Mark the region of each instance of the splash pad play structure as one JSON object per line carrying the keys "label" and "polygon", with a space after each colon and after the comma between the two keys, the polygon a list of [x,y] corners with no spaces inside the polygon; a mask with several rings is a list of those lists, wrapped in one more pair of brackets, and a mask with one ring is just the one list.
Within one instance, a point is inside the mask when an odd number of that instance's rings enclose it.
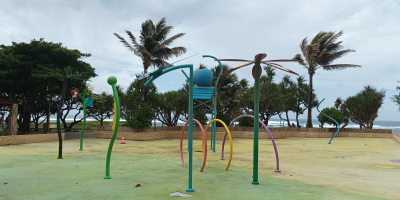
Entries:
{"label": "splash pad play structure", "polygon": [[[271,133],[266,125],[260,120],[259,121],[259,122],[267,131],[270,137],[273,144],[276,158],[276,168],[275,172],[281,172],[281,170],[279,170],[279,159],[278,152],[275,141]],[[234,119],[230,124],[228,128],[229,129],[238,119],[246,117],[255,119],[253,115],[243,115]],[[224,136],[223,143],[222,141],[221,159],[219,160],[225,160],[224,157],[224,147],[226,139],[227,133],[228,135],[228,131],[227,131]],[[232,147],[232,144],[231,145]]]}
{"label": "splash pad play structure", "polygon": [[88,91],[89,90],[93,91],[93,86],[86,85],[88,86],[85,91],[83,95],[82,96],[79,94],[79,90],[76,88],[70,92],[73,98],[77,98],[79,96],[82,102],[82,105],[84,113],[84,118],[82,130],[81,132],[80,147],[79,151],[83,151],[83,139],[86,122],[86,107],[92,106],[93,102],[93,101],[90,97],[86,98],[85,98]]}
{"label": "splash pad play structure", "polygon": [[112,149],[118,132],[120,117],[120,104],[117,90],[116,88],[117,78],[113,76],[110,76],[107,81],[110,86],[111,84],[114,96],[114,111],[113,128],[113,132],[114,132],[110,142],[108,151],[107,155],[106,164],[106,177],[105,175],[104,179],[111,179],[110,172],[110,162]]}
{"label": "splash pad play structure", "polygon": [[[217,61],[243,61],[247,63],[238,65],[220,75],[221,76],[228,74],[238,69],[249,65],[254,64],[252,71],[252,74],[255,80],[254,87],[254,113],[260,113],[259,112],[259,89],[261,72],[261,68],[260,64],[262,63],[282,70],[293,74],[298,75],[298,74],[292,71],[285,68],[278,64],[271,62],[297,62],[301,60],[284,60],[286,59],[262,61],[268,55],[261,53],[256,55],[253,61],[248,60],[236,59],[220,59]],[[253,139],[254,137],[253,152],[253,179],[252,184],[259,185],[258,176],[258,161],[259,137],[258,133],[259,115],[257,114],[254,117],[254,132]],[[277,172],[279,172],[279,167],[277,167]],[[277,157],[277,149],[275,152]],[[272,136],[270,133],[271,138],[272,140]],[[278,158],[277,163],[278,165]]]}
{"label": "splash pad play structure", "polygon": [[[231,163],[233,152],[233,144],[231,135],[228,128],[224,122],[218,119],[215,119],[216,113],[216,105],[215,103],[217,94],[216,90],[218,81],[220,77],[242,67],[255,63],[252,72],[255,82],[254,113],[259,113],[258,105],[259,101],[258,92],[259,94],[259,79],[261,74],[260,70],[261,68],[260,63],[266,64],[279,69],[298,75],[294,72],[274,63],[270,63],[270,61],[293,61],[297,62],[299,60],[278,60],[262,61],[266,56],[266,54],[259,54],[255,56],[255,60],[251,61],[236,59],[218,59],[212,56],[204,55],[203,57],[210,57],[215,59],[219,64],[221,68],[221,72],[216,82],[215,87],[206,87],[212,82],[212,72],[206,69],[202,70],[198,70],[194,73],[193,68],[193,64],[187,64],[183,65],[162,67],[149,74],[142,74],[142,78],[149,78],[144,85],[147,86],[159,77],[171,71],[185,68],[189,68],[189,76],[182,70],[181,70],[188,80],[189,84],[189,113],[188,120],[182,131],[180,146],[182,165],[185,166],[182,150],[182,143],[184,131],[188,125],[188,141],[189,163],[188,185],[187,192],[194,192],[192,175],[193,173],[193,122],[196,122],[199,126],[203,135],[202,140],[203,164],[200,170],[201,173],[207,164],[207,144],[206,131],[211,126],[215,128],[212,124],[219,121],[224,127],[226,131],[222,148],[222,155],[221,160],[224,160],[223,156],[223,152],[226,135],[229,135],[230,145],[230,155],[226,170],[228,170]],[[272,135],[265,124],[259,120],[259,116],[244,115],[239,117],[232,121],[229,127],[238,119],[244,117],[249,117],[254,118],[254,130],[253,161],[253,184],[259,185],[258,178],[258,122],[260,122],[268,132],[274,146],[277,164],[277,168],[274,172],[280,172],[279,167],[279,162],[278,153],[275,142]],[[210,99],[214,97],[212,106],[214,111],[212,114],[213,119],[207,124],[205,130],[199,121],[193,118],[193,99]],[[118,96],[115,85],[118,80],[114,77],[109,77],[108,82],[112,86],[115,98],[116,118],[116,123],[113,123],[113,128],[114,132],[109,147],[106,164],[106,174],[105,179],[110,179],[110,159],[113,145],[118,131],[119,115],[119,103]],[[242,64],[231,69],[223,73],[223,69],[220,61],[247,61],[248,63]],[[215,152],[215,132],[211,134],[211,149]]]}
{"label": "splash pad play structure", "polygon": [[340,131],[340,127],[337,121],[335,120],[331,117],[320,111],[319,110],[319,105],[326,99],[324,98],[317,106],[317,111],[320,112],[320,113],[334,121],[337,125],[337,129],[338,129],[336,133],[330,140],[328,144],[331,144],[331,142],[336,136],[339,132]]}

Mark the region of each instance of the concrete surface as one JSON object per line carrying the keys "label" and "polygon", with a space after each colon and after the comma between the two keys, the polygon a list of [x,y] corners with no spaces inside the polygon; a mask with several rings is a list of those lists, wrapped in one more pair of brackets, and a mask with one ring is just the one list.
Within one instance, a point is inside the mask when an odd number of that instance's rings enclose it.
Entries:
{"label": "concrete surface", "polygon": [[[389,160],[400,159],[400,145],[391,139],[369,138],[335,138],[330,146],[326,143],[330,140],[323,138],[277,139],[281,173],[274,173],[276,164],[271,140],[260,140],[260,156],[259,160],[260,186],[251,185],[252,167],[252,139],[234,139],[232,164],[228,171],[224,171],[227,161],[220,161],[221,141],[217,141],[217,154],[209,151],[208,166],[200,173],[202,153],[194,152],[194,177],[193,186],[196,191],[192,199],[209,199],[214,196],[221,199],[379,199],[378,197],[390,199],[400,199],[400,180],[400,164]],[[119,144],[121,140],[116,140],[111,161],[111,180],[104,180],[106,153],[110,139],[84,138],[83,152],[79,152],[79,139],[64,141],[64,160],[56,160],[58,143],[54,142],[4,146],[0,147],[0,199],[64,199],[68,198],[83,199],[173,199],[168,194],[172,192],[185,192],[187,185],[187,167],[182,167],[179,156],[179,140],[139,141],[126,140],[126,144]],[[201,140],[194,140],[194,151],[201,151]],[[226,147],[225,158],[229,153],[229,142]],[[138,183],[142,184],[140,188],[132,187]],[[188,162],[188,153],[185,152],[185,161]]]}

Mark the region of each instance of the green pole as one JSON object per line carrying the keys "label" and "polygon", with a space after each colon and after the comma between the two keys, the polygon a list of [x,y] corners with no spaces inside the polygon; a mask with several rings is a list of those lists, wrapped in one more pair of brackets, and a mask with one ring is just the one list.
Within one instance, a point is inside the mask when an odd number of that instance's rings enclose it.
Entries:
{"label": "green pole", "polygon": [[[213,151],[211,151],[215,153],[216,152],[215,150],[216,130],[216,122],[213,122],[213,126],[212,127],[213,131],[212,135],[213,133]],[[214,114],[214,118],[212,119],[216,119],[217,113],[216,109],[217,93],[216,89],[217,89],[215,86],[215,95],[213,99],[214,103],[213,101],[214,105],[213,106]]]}
{"label": "green pole", "polygon": [[79,93],[78,95],[81,99],[83,104],[84,118],[82,132],[81,131],[80,147],[79,151],[83,151],[83,139],[85,127],[86,121],[86,108],[85,104],[86,104],[85,100],[86,94],[88,90],[88,88],[87,88],[84,93],[82,97]]}
{"label": "green pole", "polygon": [[[211,139],[210,137],[211,143],[210,151],[211,150],[213,149],[213,135],[214,131],[213,126],[214,123],[213,122],[210,126],[210,131],[211,135],[210,133]],[[212,113],[211,118],[214,119],[215,119],[214,112],[213,108],[212,111]]]}
{"label": "green pole", "polygon": [[[217,113],[216,105],[217,101],[217,87],[220,76],[219,78],[219,75],[215,83],[214,95],[212,108],[214,115],[212,115],[213,119],[216,119]],[[213,122],[211,128],[211,148],[209,148],[214,150],[211,152],[216,152],[215,149],[216,130],[216,122]],[[221,63],[216,57],[209,55],[203,55],[203,58],[208,57],[215,59],[219,64],[220,68],[221,68],[220,75],[223,73],[223,67]]]}
{"label": "green pole", "polygon": [[258,141],[259,135],[258,137],[259,112],[259,83],[260,67],[260,63],[256,61],[255,66],[255,74],[254,93],[254,135],[253,154],[253,180],[252,184],[258,185],[259,184],[258,179]]}
{"label": "green pole", "polygon": [[189,149],[189,187],[185,190],[188,192],[194,192],[194,188],[192,186],[192,163],[193,147],[192,149],[193,141],[193,66],[191,66],[190,69],[190,79],[189,84],[190,88],[189,95],[189,117],[190,123],[189,121],[188,135],[189,145],[188,143]]}
{"label": "green pole", "polygon": [[[154,76],[152,76],[148,79],[144,85],[147,86],[153,81],[160,76],[171,71],[182,68],[190,68],[189,87],[189,116],[188,120],[190,120],[189,123],[188,133],[189,163],[189,187],[185,190],[188,192],[194,192],[194,190],[192,187],[192,169],[193,143],[193,65],[191,64],[185,64],[187,65],[182,65],[171,67],[166,68],[162,70],[162,72]],[[114,133],[114,136],[116,136],[116,133]],[[118,104],[119,106],[119,101]],[[119,114],[119,109],[118,112]],[[118,120],[119,122],[119,117]]]}
{"label": "green pole", "polygon": [[110,76],[107,80],[108,84],[112,86],[113,91],[116,104],[116,122],[113,135],[110,142],[108,151],[107,155],[106,166],[106,177],[105,175],[104,179],[111,179],[110,172],[110,162],[111,154],[114,142],[116,138],[118,132],[120,117],[120,104],[117,90],[115,85],[117,82],[117,78],[113,76]]}

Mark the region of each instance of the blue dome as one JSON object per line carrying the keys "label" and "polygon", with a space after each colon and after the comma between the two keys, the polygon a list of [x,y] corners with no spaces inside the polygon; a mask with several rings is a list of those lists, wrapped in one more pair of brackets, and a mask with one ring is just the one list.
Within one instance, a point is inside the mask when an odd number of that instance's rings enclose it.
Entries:
{"label": "blue dome", "polygon": [[212,82],[213,78],[213,74],[211,70],[205,69],[197,69],[194,71],[193,78],[193,79],[196,85],[202,87],[207,87]]}

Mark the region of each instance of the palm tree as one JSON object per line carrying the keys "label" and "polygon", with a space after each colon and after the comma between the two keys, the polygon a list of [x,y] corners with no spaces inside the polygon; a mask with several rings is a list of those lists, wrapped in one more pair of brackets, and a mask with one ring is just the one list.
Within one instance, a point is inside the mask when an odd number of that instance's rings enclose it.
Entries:
{"label": "palm tree", "polygon": [[[342,70],[348,68],[362,67],[360,65],[348,64],[330,64],[335,60],[342,57],[351,52],[356,52],[353,50],[348,49],[346,50],[342,50],[343,46],[341,45],[342,41],[336,42],[336,40],[344,33],[341,31],[336,34],[333,32],[326,32],[320,31],[313,39],[309,45],[307,41],[307,36],[300,45],[300,47],[306,62],[302,61],[299,61],[299,64],[303,65],[308,71],[309,75],[309,86],[308,105],[311,105],[312,101],[313,91],[313,76],[316,70],[322,67],[325,70]],[[308,114],[307,123],[306,127],[312,128],[312,118],[311,116],[312,106],[308,106]],[[293,59],[297,60],[301,60],[301,55],[297,54]]]}
{"label": "palm tree", "polygon": [[[166,26],[166,19],[162,18],[155,26],[150,19],[142,23],[141,27],[140,38],[140,43],[137,42],[136,39],[130,31],[126,31],[133,44],[133,46],[130,44],[122,37],[116,33],[114,33],[127,48],[142,59],[143,65],[144,73],[147,73],[148,68],[152,66],[160,68],[170,64],[165,61],[175,56],[177,57],[187,52],[185,47],[176,47],[170,48],[168,47],[172,42],[186,34],[184,33],[180,33],[173,36],[167,39],[167,36],[173,28],[172,26]],[[147,102],[147,90],[145,87],[144,94],[144,101]]]}

